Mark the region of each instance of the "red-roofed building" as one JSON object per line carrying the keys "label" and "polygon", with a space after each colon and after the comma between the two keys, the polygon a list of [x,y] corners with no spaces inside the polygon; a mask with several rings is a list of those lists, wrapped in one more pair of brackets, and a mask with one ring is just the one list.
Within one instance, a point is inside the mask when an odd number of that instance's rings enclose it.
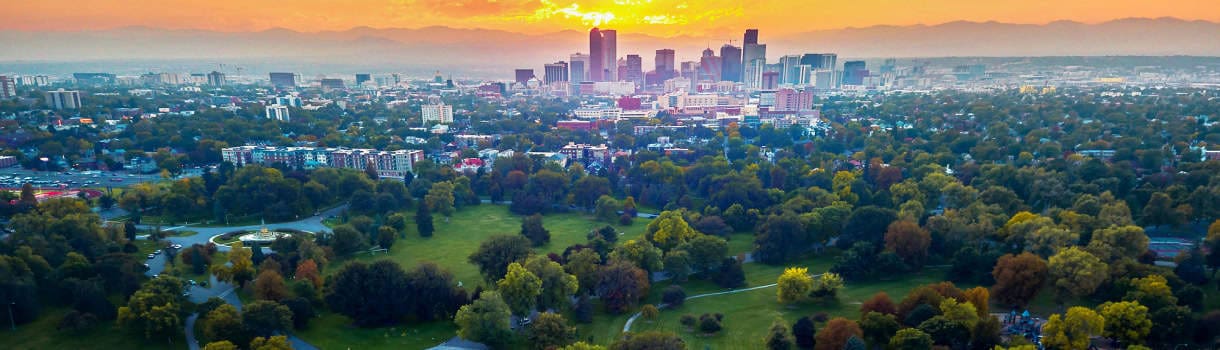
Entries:
{"label": "red-roofed building", "polygon": [[461,161],[454,165],[455,170],[466,173],[474,173],[484,166],[483,160],[476,158],[466,158],[461,160]]}
{"label": "red-roofed building", "polygon": [[560,128],[572,130],[593,130],[597,128],[597,124],[593,121],[579,120],[562,120],[557,122],[557,127]]}

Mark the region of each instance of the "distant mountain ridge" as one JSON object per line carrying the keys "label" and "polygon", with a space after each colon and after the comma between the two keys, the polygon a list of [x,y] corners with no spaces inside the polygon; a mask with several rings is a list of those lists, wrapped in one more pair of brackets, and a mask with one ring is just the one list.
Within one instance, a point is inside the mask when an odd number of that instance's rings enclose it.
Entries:
{"label": "distant mountain ridge", "polygon": [[[434,26],[413,29],[358,27],[340,31],[302,32],[279,28],[253,32],[222,32],[190,29],[170,30],[146,27],[127,27],[108,30],[65,32],[0,31],[0,47],[14,48],[0,51],[0,62],[26,61],[155,60],[250,60],[342,64],[358,69],[366,67],[405,67],[447,70],[475,76],[507,76],[512,68],[534,68],[540,76],[543,63],[568,60],[568,54],[587,51],[586,33],[573,30],[535,34],[486,29],[465,29]],[[813,31],[784,35],[768,35],[764,29],[759,41],[768,44],[768,58],[774,62],[780,55],[813,52],[836,52],[842,57],[1048,56],[1167,55],[1220,56],[1220,23],[1166,18],[1133,18],[1090,24],[1062,20],[1041,25],[958,21],[934,25],[880,26]],[[654,37],[646,34],[622,32],[619,36],[618,55],[640,54],[649,68],[656,49],[675,48],[679,61],[696,60],[700,51],[710,44],[716,51],[725,39],[686,36],[673,38]]]}

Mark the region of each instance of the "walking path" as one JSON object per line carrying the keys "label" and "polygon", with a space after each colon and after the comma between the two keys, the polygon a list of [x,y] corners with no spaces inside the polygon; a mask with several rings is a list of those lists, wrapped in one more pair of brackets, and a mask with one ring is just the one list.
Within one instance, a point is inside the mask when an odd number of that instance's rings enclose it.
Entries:
{"label": "walking path", "polygon": [[[707,293],[691,296],[683,299],[687,301],[707,297],[739,293],[774,287],[778,284],[773,283],[770,284],[746,288],[719,292]],[[633,324],[641,314],[640,312],[635,312],[626,322],[623,328],[622,332],[629,332]],[[663,308],[669,305],[666,304],[660,304],[659,307]],[[811,276],[816,279],[821,276],[821,274]]]}

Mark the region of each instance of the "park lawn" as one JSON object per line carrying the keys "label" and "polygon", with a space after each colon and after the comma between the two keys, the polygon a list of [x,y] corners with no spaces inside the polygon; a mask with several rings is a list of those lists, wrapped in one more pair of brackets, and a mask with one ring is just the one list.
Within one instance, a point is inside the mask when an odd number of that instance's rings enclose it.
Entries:
{"label": "park lawn", "polygon": [[[782,318],[790,325],[801,317],[823,312],[833,317],[858,318],[859,305],[879,291],[884,291],[896,298],[900,298],[917,286],[944,280],[945,270],[928,270],[923,272],[901,276],[894,280],[847,283],[841,291],[837,302],[809,302],[790,307],[776,302],[776,289],[768,288],[740,293],[703,298],[688,301],[681,307],[675,310],[663,310],[657,320],[652,322],[641,319],[633,326],[633,331],[657,330],[674,332],[680,335],[691,349],[735,349],[762,348],[764,337],[775,318]],[[697,317],[704,313],[724,313],[724,329],[716,335],[705,336],[696,331],[689,331],[678,322],[682,314],[691,314]]]}
{"label": "park lawn", "polygon": [[456,335],[456,327],[451,321],[445,320],[425,323],[401,325],[382,328],[361,328],[351,325],[349,318],[332,312],[323,312],[320,316],[311,320],[307,329],[294,332],[297,336],[322,349],[426,349],[444,342]]}
{"label": "park lawn", "polygon": [[170,231],[165,231],[166,236],[171,237],[187,237],[196,235],[199,232],[191,230],[174,230]]}
{"label": "park lawn", "polygon": [[749,232],[744,233],[734,233],[727,237],[728,253],[733,256],[743,253],[751,253],[754,249],[754,234]]}
{"label": "park lawn", "polygon": [[165,241],[160,241],[154,242],[150,240],[144,239],[138,239],[136,240],[130,241],[139,248],[138,254],[140,255],[138,257],[142,259],[157,250],[165,247]]}
{"label": "park lawn", "polygon": [[70,309],[59,307],[57,308],[45,308],[34,322],[18,326],[16,331],[9,330],[7,320],[5,320],[4,330],[0,332],[0,347],[7,349],[120,349],[131,350],[154,349],[179,349],[185,345],[183,334],[176,334],[171,345],[167,339],[145,339],[142,334],[135,334],[117,327],[113,320],[101,321],[91,328],[80,332],[61,331],[56,329],[58,323]]}
{"label": "park lawn", "polygon": [[[475,266],[467,261],[467,257],[477,249],[480,243],[492,235],[501,234],[519,235],[522,217],[509,212],[506,205],[479,205],[458,209],[447,222],[442,215],[434,215],[435,232],[431,238],[420,237],[417,232],[413,213],[408,214],[408,221],[404,236],[393,245],[388,253],[360,253],[352,260],[369,262],[384,259],[395,260],[408,270],[423,260],[433,262],[453,273],[456,280],[471,292],[478,284],[486,284]],[[557,213],[544,215],[544,226],[551,232],[551,240],[548,244],[534,248],[537,253],[562,253],[563,249],[574,244],[586,242],[586,234],[592,230],[608,225],[579,213]],[[642,237],[647,222],[638,219],[632,226],[613,226],[621,232],[619,241]],[[325,270],[332,273],[340,269],[342,263],[337,266],[330,266]]]}

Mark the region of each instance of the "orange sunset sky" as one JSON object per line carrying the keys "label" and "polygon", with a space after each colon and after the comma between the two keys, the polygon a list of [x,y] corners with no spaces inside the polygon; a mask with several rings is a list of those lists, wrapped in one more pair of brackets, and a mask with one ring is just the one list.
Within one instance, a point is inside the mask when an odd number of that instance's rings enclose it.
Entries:
{"label": "orange sunset sky", "polygon": [[140,26],[174,29],[201,29],[221,31],[256,31],[274,28],[284,28],[306,32],[347,29],[359,26],[382,28],[415,28],[429,26],[446,26],[460,28],[482,28],[539,33],[566,30],[583,30],[594,25],[661,36],[705,36],[738,33],[745,27],[759,28],[766,34],[787,34],[813,30],[885,25],[935,24],[961,20],[1040,24],[1058,20],[1071,20],[1089,23],[1132,17],[1174,17],[1190,20],[1220,21],[1220,0],[834,0],[745,1],[741,0],[290,0],[108,0],[42,1],[0,0],[0,30],[68,31]]}

